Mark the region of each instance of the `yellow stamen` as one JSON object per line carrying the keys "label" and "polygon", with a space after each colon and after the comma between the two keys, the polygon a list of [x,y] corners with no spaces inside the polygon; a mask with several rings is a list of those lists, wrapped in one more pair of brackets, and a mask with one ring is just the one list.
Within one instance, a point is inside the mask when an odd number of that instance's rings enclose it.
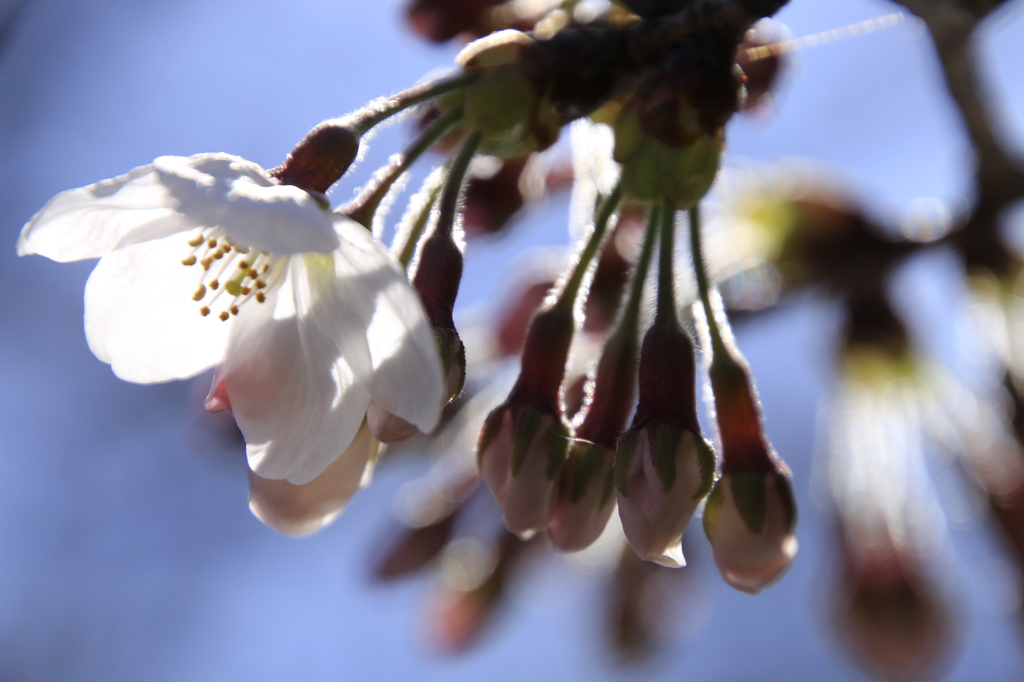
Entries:
{"label": "yellow stamen", "polygon": [[193,300],[198,302],[204,297],[206,293],[206,289],[205,285],[201,284],[193,296]]}
{"label": "yellow stamen", "polygon": [[209,284],[209,285],[212,290],[217,290],[219,287],[219,283],[218,279],[214,278],[216,279],[211,280]]}
{"label": "yellow stamen", "polygon": [[194,265],[197,261],[195,255],[192,255],[187,258],[181,261],[183,265],[188,266]]}
{"label": "yellow stamen", "polygon": [[208,316],[210,314],[210,310],[208,307],[204,306],[200,308],[200,314],[204,317]]}
{"label": "yellow stamen", "polygon": [[219,319],[222,321],[226,321],[228,320],[230,316],[228,312],[226,311],[222,311],[219,315]]}

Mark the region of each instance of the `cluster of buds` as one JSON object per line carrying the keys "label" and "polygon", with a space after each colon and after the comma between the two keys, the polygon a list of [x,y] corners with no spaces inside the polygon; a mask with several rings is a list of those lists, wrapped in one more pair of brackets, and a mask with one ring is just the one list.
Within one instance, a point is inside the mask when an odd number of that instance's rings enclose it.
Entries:
{"label": "cluster of buds", "polygon": [[[685,565],[682,537],[693,516],[700,512],[716,565],[729,586],[754,594],[778,581],[796,556],[796,505],[790,471],[768,442],[752,374],[731,333],[723,302],[704,264],[699,206],[719,174],[727,124],[735,113],[764,109],[785,63],[778,26],[752,25],[784,4],[770,0],[622,0],[596,19],[567,5],[534,17],[516,0],[414,0],[408,14],[415,29],[433,41],[484,37],[463,49],[450,87],[434,88],[418,139],[344,211],[367,227],[396,179],[429,147],[452,153],[440,177],[429,179],[396,244],[432,323],[446,371],[445,403],[460,393],[466,376],[466,353],[452,316],[462,272],[461,226],[468,238],[504,231],[527,201],[522,184],[533,159],[559,141],[563,127],[582,116],[610,128],[619,177],[614,189],[602,188],[590,230],[563,278],[546,277],[524,290],[497,336],[498,355],[521,356],[519,375],[502,402],[484,418],[476,449],[480,476],[498,504],[505,526],[491,534],[492,560],[473,583],[446,590],[436,604],[447,646],[462,648],[482,630],[505,595],[508,578],[544,540],[563,553],[583,550],[603,534],[616,511],[629,552],[622,561],[621,635],[641,642],[632,602],[653,571]],[[956,428],[967,449],[1017,454],[1024,439],[1023,356],[1012,340],[1021,315],[1020,264],[992,230],[973,228],[951,236],[886,227],[839,193],[800,192],[788,197],[773,196],[759,206],[761,265],[771,270],[783,296],[814,287],[823,290],[847,314],[839,348],[842,388],[836,431],[858,429],[880,454],[832,454],[838,477],[874,481],[867,495],[850,479],[834,489],[842,532],[841,594],[835,605],[839,634],[862,664],[885,678],[914,679],[935,675],[953,638],[952,615],[926,567],[929,561],[890,510],[922,513],[912,484],[893,473],[917,455],[893,449],[901,437],[874,423],[894,391],[908,390],[919,413],[929,382],[906,327],[888,299],[890,272],[925,243],[951,243],[966,266],[967,280],[998,351],[1002,397],[977,399],[1001,438],[998,447],[965,424]],[[421,568],[432,560],[459,566],[455,528],[482,493],[473,492],[437,518],[409,532],[381,564],[380,575],[390,577]],[[1019,561],[1023,544],[1021,460],[971,455],[969,466]],[[708,377],[708,410],[714,419],[717,449],[703,436],[698,418],[698,357],[693,338],[680,319],[674,241],[677,218],[687,211],[698,299],[691,308]],[[344,172],[373,116],[369,114],[331,135],[330,163],[298,152],[280,182],[327,188],[317,174]],[[375,438],[393,443],[417,434],[415,426],[373,405],[366,416]],[[601,349],[587,374],[573,371],[573,355],[589,342]],[[658,255],[653,319],[646,319],[645,289],[654,255]],[[469,168],[474,154],[492,155],[496,172],[477,178]],[[917,437],[917,412],[902,414],[908,443]],[[635,254],[612,235],[634,234]]]}

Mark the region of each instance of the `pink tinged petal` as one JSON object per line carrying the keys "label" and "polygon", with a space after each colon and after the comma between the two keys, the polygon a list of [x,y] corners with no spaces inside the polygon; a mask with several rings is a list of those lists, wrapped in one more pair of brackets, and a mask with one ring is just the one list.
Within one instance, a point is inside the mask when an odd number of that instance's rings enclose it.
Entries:
{"label": "pink tinged petal", "polygon": [[573,460],[577,455],[570,451],[569,460],[562,472],[563,484],[548,529],[552,543],[558,549],[565,552],[579,551],[593,544],[602,533],[616,507],[612,486],[612,453],[596,445],[583,446],[592,451],[602,451],[604,463],[591,477],[582,495],[574,500],[572,493],[572,469],[575,464]]}
{"label": "pink tinged petal", "polygon": [[716,490],[712,495],[722,495],[716,518],[709,534],[715,561],[723,578],[733,588],[752,594],[756,594],[781,579],[797,553],[797,542],[792,532],[793,518],[787,510],[775,481],[776,474],[763,475],[765,482],[765,524],[761,533],[753,533],[741,515],[735,501],[731,476],[723,476],[716,485]]}
{"label": "pink tinged petal", "polygon": [[151,383],[191,377],[217,364],[223,358],[231,322],[225,324],[213,316],[203,317],[200,313],[200,303],[193,300],[202,272],[194,267],[183,266],[181,260],[193,250],[188,244],[189,234],[182,233],[158,240],[127,246],[104,256],[92,273],[85,288],[85,331],[90,348],[99,359],[110,364],[115,374],[122,379],[138,383]]}
{"label": "pink tinged petal", "polygon": [[[243,306],[234,324],[224,362],[224,380],[235,420],[245,437],[250,468],[261,478],[282,479],[298,486],[312,481],[345,451],[360,428],[370,398],[360,374],[340,351],[337,340],[318,326],[313,310],[330,302],[331,288],[320,286],[323,267],[308,268],[310,255],[291,257],[284,281],[269,293],[263,305],[252,301]],[[321,256],[329,266],[331,256]]]}
{"label": "pink tinged petal", "polygon": [[329,253],[339,246],[339,238],[333,226],[336,217],[324,204],[327,200],[290,185],[279,185],[257,165],[240,158],[224,154],[203,154],[190,157],[165,156],[154,160],[153,168],[170,194],[170,205],[183,215],[201,225],[220,227],[232,242],[279,255],[313,252]]}
{"label": "pink tinged petal", "polygon": [[428,434],[436,427],[443,406],[445,381],[437,342],[418,295],[409,284],[406,274],[386,247],[359,224],[340,215],[337,227],[343,243],[335,253],[335,269],[341,279],[335,286],[338,298],[350,302],[348,324],[364,324],[372,368],[371,392],[374,403],[383,410]]}
{"label": "pink tinged petal", "polygon": [[491,490],[502,511],[507,530],[525,539],[547,528],[551,516],[557,493],[557,478],[549,477],[549,455],[545,446],[554,420],[550,415],[544,415],[528,446],[519,470],[513,475],[511,462],[513,439],[512,408],[506,406],[500,415],[497,429],[480,455],[481,474]]}
{"label": "pink tinged petal", "polygon": [[88,186],[63,192],[54,197],[24,225],[17,247],[19,255],[38,254],[60,262],[65,262],[100,257],[118,248],[146,241],[160,239],[175,233],[192,229],[200,224],[176,212],[171,205],[172,198],[151,164],[136,168],[126,174]]}
{"label": "pink tinged petal", "polygon": [[366,414],[368,427],[377,439],[384,443],[391,444],[402,442],[420,434],[419,430],[413,425],[383,409],[376,402],[371,401]]}
{"label": "pink tinged petal", "polygon": [[230,400],[227,394],[227,390],[223,378],[223,365],[218,365],[215,371],[210,390],[204,402],[204,408],[207,412],[214,413],[225,411],[231,412]]}
{"label": "pink tinged petal", "polygon": [[650,431],[643,429],[637,434],[635,450],[630,460],[625,495],[620,491],[617,496],[619,513],[625,535],[634,551],[640,558],[671,568],[686,566],[681,545],[682,536],[700,501],[699,492],[704,484],[693,433],[685,430],[675,451],[675,480],[667,492],[655,469]]}
{"label": "pink tinged petal", "polygon": [[249,506],[252,513],[266,525],[284,534],[292,536],[303,536],[316,532],[330,523],[339,515],[352,497],[358,490],[369,462],[377,450],[377,443],[365,427],[358,431],[355,438],[344,452],[313,480],[302,485],[296,485],[286,481],[262,478],[249,471]]}

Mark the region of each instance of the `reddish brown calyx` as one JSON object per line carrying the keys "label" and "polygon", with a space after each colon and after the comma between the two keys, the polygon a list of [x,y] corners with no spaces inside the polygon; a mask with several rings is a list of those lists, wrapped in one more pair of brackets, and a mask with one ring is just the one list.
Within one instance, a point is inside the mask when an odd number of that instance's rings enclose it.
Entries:
{"label": "reddish brown calyx", "polygon": [[748,370],[723,348],[715,348],[715,355],[709,370],[721,443],[722,465],[722,475],[746,473],[775,473],[780,467],[773,455],[762,427],[760,409],[755,396]]}
{"label": "reddish brown calyx", "polygon": [[269,174],[282,184],[293,185],[310,192],[326,193],[330,186],[344,175],[358,155],[360,140],[359,134],[348,127],[326,121],[312,129],[289,154],[286,160],[282,165],[270,170]]}
{"label": "reddish brown calyx", "polygon": [[596,371],[593,397],[582,422],[576,431],[575,436],[610,450],[614,450],[616,442],[625,428],[633,403],[637,370],[635,329],[620,329],[606,344]]}
{"label": "reddish brown calyx", "polygon": [[639,428],[649,423],[667,423],[690,431],[696,434],[700,433],[696,404],[696,366],[693,342],[677,322],[666,315],[658,315],[646,334],[641,348],[639,368],[639,401],[631,428]]}
{"label": "reddish brown calyx", "polygon": [[565,368],[574,331],[574,322],[571,310],[556,305],[538,312],[531,321],[523,351],[521,372],[509,396],[508,401],[532,405],[544,412],[554,415],[560,415],[558,396],[565,372]]}

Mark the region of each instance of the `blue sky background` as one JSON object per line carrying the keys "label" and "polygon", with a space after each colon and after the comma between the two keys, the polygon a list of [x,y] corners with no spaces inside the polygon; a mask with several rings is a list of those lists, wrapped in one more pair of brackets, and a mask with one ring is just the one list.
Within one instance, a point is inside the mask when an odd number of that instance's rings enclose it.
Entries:
{"label": "blue sky background", "polygon": [[[160,155],[225,150],[273,167],[313,124],[405,87],[431,70],[451,64],[455,48],[427,46],[404,31],[398,3],[216,0],[31,0],[0,52],[0,238],[0,360],[0,682],[162,680],[627,679],[638,671],[615,666],[602,649],[601,579],[557,559],[544,560],[524,579],[497,627],[477,648],[459,659],[438,654],[427,643],[423,605],[431,590],[427,579],[379,588],[368,579],[369,559],[391,526],[391,495],[420,465],[404,461],[385,467],[332,527],[308,540],[290,540],[265,528],[247,511],[244,454],[205,420],[197,407],[206,387],[187,382],[145,387],[123,383],[89,353],[82,330],[82,288],[93,264],[16,258],[14,244],[23,223],[55,193],[125,172]],[[829,514],[811,499],[814,429],[828,385],[832,315],[825,304],[807,299],[741,329],[740,340],[757,377],[771,440],[793,469],[801,507],[800,557],[783,582],[755,599],[733,591],[718,580],[699,536],[692,557],[701,592],[689,622],[640,674],[658,680],[861,680],[830,635],[827,598],[833,571]],[[909,25],[806,52],[787,76],[773,117],[733,123],[729,153],[764,161],[799,155],[829,163],[880,215],[891,216],[920,197],[954,200],[970,186],[967,148],[925,37]],[[1019,617],[1006,610],[1005,563],[978,516],[951,525],[951,586],[961,607],[960,652],[949,680],[1012,680],[1024,677]],[[509,280],[508,252],[567,242],[565,201],[529,211],[518,232],[504,241],[471,244],[460,307],[485,306]],[[1023,7],[1017,1],[986,27],[981,45],[987,78],[1012,148],[1024,152]],[[949,283],[949,264],[940,256],[912,264],[903,277],[905,307],[929,347],[941,354],[956,348],[954,337],[928,331],[948,327],[957,289]],[[799,36],[895,11],[883,0],[793,0],[779,17]],[[402,143],[402,125],[380,134],[366,163],[333,195],[337,205]]]}

